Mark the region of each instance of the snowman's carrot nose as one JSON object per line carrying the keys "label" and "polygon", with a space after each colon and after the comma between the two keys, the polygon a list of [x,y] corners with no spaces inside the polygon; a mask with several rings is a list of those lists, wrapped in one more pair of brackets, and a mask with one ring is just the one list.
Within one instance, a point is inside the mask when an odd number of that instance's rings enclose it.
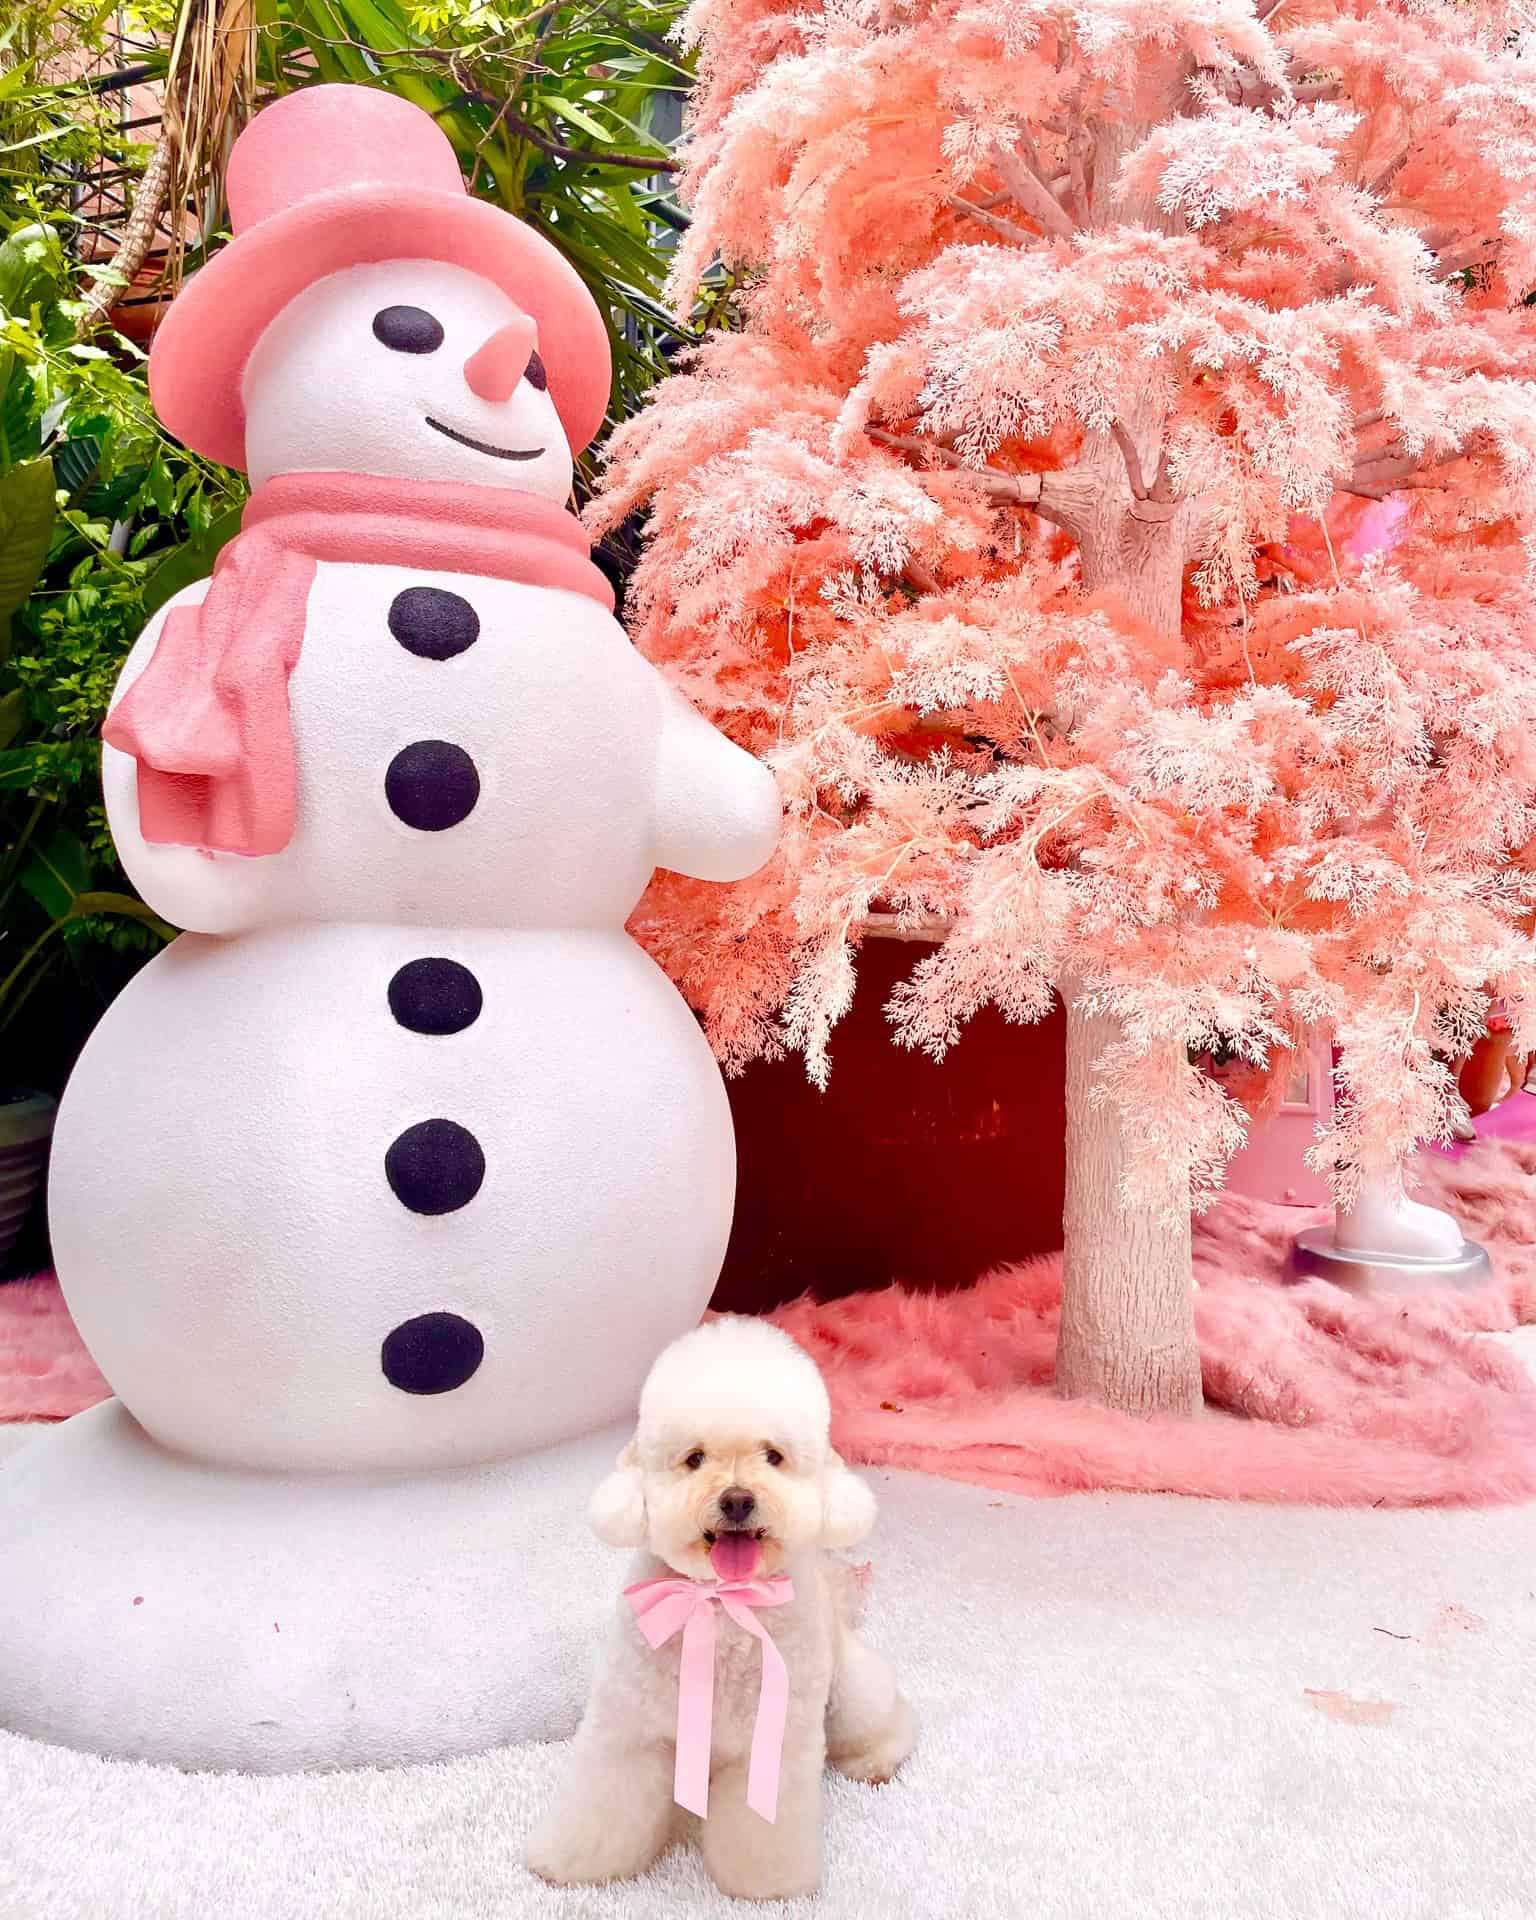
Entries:
{"label": "snowman's carrot nose", "polygon": [[531,317],[521,314],[491,335],[466,362],[463,371],[467,383],[477,396],[492,401],[503,401],[510,397],[524,374],[536,344],[537,328]]}

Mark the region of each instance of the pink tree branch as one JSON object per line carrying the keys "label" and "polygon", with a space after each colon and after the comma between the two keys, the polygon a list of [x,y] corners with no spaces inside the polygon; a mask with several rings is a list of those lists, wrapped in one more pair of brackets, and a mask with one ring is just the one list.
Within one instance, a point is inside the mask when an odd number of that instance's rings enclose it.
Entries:
{"label": "pink tree branch", "polygon": [[1090,193],[1087,163],[1092,141],[1085,128],[1079,125],[1068,140],[1068,173],[1070,201],[1075,218],[1080,223],[1086,223],[1090,216]]}
{"label": "pink tree branch", "polygon": [[908,942],[937,944],[945,938],[955,924],[952,919],[928,915],[915,924],[904,924],[897,914],[884,911],[872,911],[856,924],[857,930],[865,937],[876,937]]}
{"label": "pink tree branch", "polygon": [[1233,104],[1253,108],[1271,108],[1281,102],[1286,109],[1297,104],[1342,98],[1342,87],[1338,81],[1326,79],[1305,80],[1291,87],[1270,80],[1249,66],[1229,68],[1204,67],[1198,70],[1199,79]]}
{"label": "pink tree branch", "polygon": [[1047,186],[1043,177],[1017,154],[998,146],[994,151],[994,160],[1010,195],[1018,206],[1046,230],[1058,237],[1070,238],[1077,225]]}
{"label": "pink tree branch", "polygon": [[1472,268],[1492,264],[1497,255],[1497,240],[1485,239],[1460,248],[1442,250],[1437,253],[1435,277],[1442,280],[1454,277]]}
{"label": "pink tree branch", "polygon": [[1366,183],[1365,190],[1374,197],[1379,197],[1384,194],[1409,157],[1409,149],[1405,148],[1396,155],[1370,182]]}
{"label": "pink tree branch", "polygon": [[1145,502],[1149,497],[1149,490],[1144,481],[1139,455],[1133,440],[1124,423],[1116,419],[1110,430],[1123,456],[1132,493],[1136,500]]}
{"label": "pink tree branch", "polygon": [[1376,501],[1385,501],[1401,491],[1418,489],[1445,490],[1448,484],[1423,475],[1415,475],[1386,484],[1374,485],[1358,482],[1353,479],[1340,483],[1337,490],[1351,495]]}
{"label": "pink tree branch", "polygon": [[991,499],[1000,504],[1034,507],[1050,518],[1052,503],[1045,495],[1043,483],[1052,477],[1038,473],[1009,475],[995,469],[974,467],[950,449],[937,442],[915,436],[892,433],[882,428],[866,427],[866,436],[877,443],[900,451],[933,457],[952,469],[960,471],[981,483]]}
{"label": "pink tree branch", "polygon": [[1360,455],[1348,479],[1339,483],[1339,490],[1364,498],[1383,500],[1400,491],[1419,489],[1439,490],[1448,483],[1433,476],[1433,468],[1459,456],[1458,452],[1429,463],[1428,471],[1419,460],[1405,454],[1394,444],[1375,453]]}
{"label": "pink tree branch", "polygon": [[1373,451],[1357,453],[1354,471],[1357,475],[1362,475],[1369,469],[1380,467],[1389,467],[1404,473],[1413,470],[1418,463],[1413,456],[1407,455],[1400,439],[1392,439]]}
{"label": "pink tree branch", "polygon": [[980,483],[990,500],[1000,507],[1027,507],[1078,539],[1096,480],[1071,468],[1040,474],[1005,474],[994,467],[973,467],[951,448],[934,440],[923,440],[914,434],[894,434],[882,426],[865,426],[864,433],[879,446],[932,458]]}
{"label": "pink tree branch", "polygon": [[951,208],[976,221],[1003,237],[1022,245],[1035,245],[1039,236],[978,204],[969,201],[958,195],[951,195],[947,203]]}
{"label": "pink tree branch", "polygon": [[[1046,169],[1028,125],[1020,123],[1016,136],[1016,143],[1025,163],[1036,176],[1043,179],[1046,175]],[[998,146],[996,157],[1000,171],[1007,157],[1007,148]]]}

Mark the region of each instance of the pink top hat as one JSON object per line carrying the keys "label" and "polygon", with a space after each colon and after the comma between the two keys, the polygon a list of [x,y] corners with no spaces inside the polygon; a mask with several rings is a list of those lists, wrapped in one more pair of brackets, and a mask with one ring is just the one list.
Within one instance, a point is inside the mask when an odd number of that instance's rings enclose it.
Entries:
{"label": "pink top hat", "polygon": [[466,194],[453,148],[430,114],[386,91],[327,83],[280,98],[254,117],[232,148],[227,183],[233,239],[180,291],[156,335],[148,368],[152,399],[164,424],[189,447],[228,466],[244,467],[243,369],[261,333],[291,299],[328,274],[358,264],[416,258],[460,264],[498,285],[534,322],[551,395],[574,452],[588,445],[603,420],[610,383],[610,349],[599,311],[579,276],[548,241],[516,218]]}

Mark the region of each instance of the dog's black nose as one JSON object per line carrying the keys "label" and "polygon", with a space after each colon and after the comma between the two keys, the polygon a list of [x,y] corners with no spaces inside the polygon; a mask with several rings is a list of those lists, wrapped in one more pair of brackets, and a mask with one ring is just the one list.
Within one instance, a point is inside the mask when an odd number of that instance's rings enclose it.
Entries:
{"label": "dog's black nose", "polygon": [[742,1488],[730,1488],[720,1495],[719,1508],[723,1522],[735,1527],[743,1526],[748,1522],[755,1510],[756,1503],[754,1493]]}

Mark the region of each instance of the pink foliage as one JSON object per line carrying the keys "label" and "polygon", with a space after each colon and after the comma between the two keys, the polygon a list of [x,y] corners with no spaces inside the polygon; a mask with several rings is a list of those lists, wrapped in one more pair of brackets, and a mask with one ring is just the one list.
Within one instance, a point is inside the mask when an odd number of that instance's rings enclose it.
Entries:
{"label": "pink foliage", "polygon": [[1455,1094],[1448,1068],[1502,997],[1524,1048],[1536,1050],[1536,975],[1527,928],[1536,893],[1535,324],[1522,298],[1536,276],[1536,53],[1520,7],[1465,0],[700,0],[696,0],[687,19],[702,67],[684,183],[694,218],[674,275],[681,307],[716,252],[737,272],[741,330],[717,333],[613,441],[599,524],[645,508],[650,536],[629,603],[638,644],[734,736],[774,761],[789,807],[782,850],[764,874],[730,891],[660,876],[633,924],[699,1007],[727,1064],[797,1046],[819,1080],[869,932],[932,933],[889,1006],[897,1039],[940,1055],[982,1003],[1033,1020],[1064,983],[1123,1022],[1102,1085],[1137,1116],[1128,1193],[1150,1196],[1182,1171],[1197,1201],[1217,1184],[1245,1114],[1193,1061],[1218,1043],[1271,1077],[1306,1027],[1330,1027],[1341,1048],[1339,1112],[1319,1152],[1342,1193],[1448,1126]]}

